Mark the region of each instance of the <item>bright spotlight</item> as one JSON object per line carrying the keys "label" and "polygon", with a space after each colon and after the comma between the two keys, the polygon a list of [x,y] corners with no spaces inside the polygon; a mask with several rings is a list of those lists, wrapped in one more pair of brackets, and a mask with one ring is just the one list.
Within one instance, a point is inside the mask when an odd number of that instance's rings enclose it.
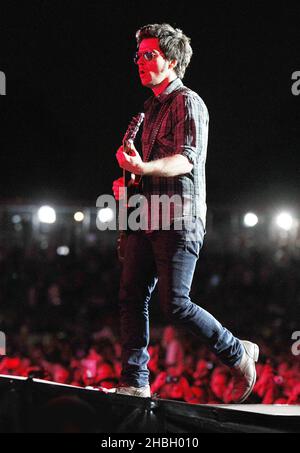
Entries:
{"label": "bright spotlight", "polygon": [[252,227],[256,226],[258,222],[258,218],[256,214],[252,213],[247,213],[244,217],[244,225],[247,227]]}
{"label": "bright spotlight", "polygon": [[277,216],[276,220],[277,226],[286,231],[292,230],[291,229],[293,225],[293,218],[290,213],[284,212],[283,212]]}
{"label": "bright spotlight", "polygon": [[84,217],[84,213],[79,211],[80,212],[76,212],[74,215],[74,218],[76,222],[81,222],[83,221],[85,216]]}
{"label": "bright spotlight", "polygon": [[38,214],[39,221],[42,223],[51,224],[55,223],[56,219],[56,213],[54,209],[52,207],[48,206],[44,206],[39,209]]}
{"label": "bright spotlight", "polygon": [[102,208],[98,213],[98,217],[99,221],[103,223],[107,223],[112,222],[112,221],[114,218],[114,211],[110,208]]}
{"label": "bright spotlight", "polygon": [[65,246],[61,246],[57,248],[57,255],[62,256],[68,256],[70,252],[70,251],[69,247]]}

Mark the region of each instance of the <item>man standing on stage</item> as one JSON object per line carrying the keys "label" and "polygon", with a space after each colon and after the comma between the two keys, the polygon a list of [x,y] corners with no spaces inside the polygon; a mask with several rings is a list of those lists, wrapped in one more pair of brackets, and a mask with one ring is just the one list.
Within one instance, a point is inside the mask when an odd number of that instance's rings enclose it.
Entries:
{"label": "man standing on stage", "polygon": [[[182,208],[180,216],[175,208],[171,209],[168,230],[161,227],[164,221],[162,212],[149,209],[147,229],[129,233],[123,266],[120,289],[121,332],[122,350],[122,374],[117,393],[144,397],[150,397],[148,362],[149,326],[148,304],[157,283],[162,311],[170,322],[184,326],[199,337],[199,341],[206,343],[219,359],[233,370],[234,386],[230,402],[242,402],[250,395],[256,380],[255,363],[258,359],[259,351],[258,346],[250,342],[237,339],[210,314],[191,301],[189,295],[196,265],[206,232],[206,194],[205,171],[209,118],[207,109],[200,96],[183,85],[182,80],[192,55],[190,40],[182,31],[167,24],[155,24],[142,27],[136,34],[138,49],[135,59],[142,85],[152,90],[153,96],[145,102],[145,118],[142,137],[143,159],[133,145],[131,155],[126,154],[121,146],[116,155],[119,167],[137,175],[142,175],[143,184],[142,193],[150,203],[151,195],[181,196]],[[121,177],[112,184],[115,197],[119,199],[121,187],[124,183]],[[163,108],[166,113],[158,126],[157,121]],[[153,144],[151,140],[154,129],[160,127]],[[180,230],[173,226],[182,221]],[[145,161],[151,147],[149,160]]]}

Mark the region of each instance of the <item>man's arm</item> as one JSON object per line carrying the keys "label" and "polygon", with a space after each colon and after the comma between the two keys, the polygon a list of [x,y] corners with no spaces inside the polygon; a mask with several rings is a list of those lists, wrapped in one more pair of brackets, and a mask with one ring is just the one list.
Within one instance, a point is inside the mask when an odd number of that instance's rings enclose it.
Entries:
{"label": "man's arm", "polygon": [[156,160],[147,162],[143,162],[139,154],[132,144],[130,149],[133,155],[129,155],[123,151],[123,146],[120,147],[116,155],[120,167],[130,172],[138,175],[142,175],[166,177],[172,177],[188,173],[194,168],[187,157],[181,154],[177,154]]}
{"label": "man's arm", "polygon": [[143,175],[148,176],[169,177],[173,177],[178,176],[184,174],[190,173],[193,168],[193,164],[191,164],[187,157],[180,154],[175,155],[156,160],[144,163],[143,168]]}

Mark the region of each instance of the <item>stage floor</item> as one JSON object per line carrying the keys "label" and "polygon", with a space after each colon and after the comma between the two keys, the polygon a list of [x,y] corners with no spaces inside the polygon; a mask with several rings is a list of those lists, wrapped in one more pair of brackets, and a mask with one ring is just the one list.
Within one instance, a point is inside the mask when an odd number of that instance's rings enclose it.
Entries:
{"label": "stage floor", "polygon": [[275,405],[253,404],[248,404],[244,404],[230,405],[208,405],[206,406],[211,407],[223,409],[234,410],[242,412],[249,412],[259,414],[277,416],[287,416],[285,417],[294,416],[292,417],[299,416],[300,418],[300,406],[282,405]]}
{"label": "stage floor", "polygon": [[[86,388],[70,386],[42,380],[0,375],[0,432],[21,432],[60,432],[54,422],[60,420],[61,426],[65,423],[65,419],[59,420],[63,408],[74,406],[82,410],[82,423],[84,419],[84,412],[88,406],[90,411],[95,414],[92,419],[98,422],[91,432],[140,433],[288,433],[300,433],[300,406],[251,404],[229,405],[205,405],[189,404],[179,401],[150,398],[141,398],[102,392],[95,388]],[[57,411],[53,417],[49,419],[53,403]]]}

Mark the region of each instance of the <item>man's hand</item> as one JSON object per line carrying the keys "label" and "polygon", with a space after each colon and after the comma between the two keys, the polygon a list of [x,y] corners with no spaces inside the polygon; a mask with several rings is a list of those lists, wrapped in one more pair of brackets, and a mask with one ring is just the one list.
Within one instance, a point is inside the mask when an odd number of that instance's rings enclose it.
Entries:
{"label": "man's hand", "polygon": [[120,178],[114,181],[113,184],[112,188],[114,195],[115,199],[119,201],[120,200],[124,198],[124,196],[125,182],[123,177],[120,177]]}
{"label": "man's hand", "polygon": [[121,168],[131,173],[133,173],[137,175],[143,175],[144,173],[144,162],[143,162],[141,157],[136,149],[133,144],[132,144],[130,148],[130,153],[133,155],[128,155],[128,154],[124,152],[123,146],[120,147],[117,152],[116,155],[117,160],[120,167]]}

